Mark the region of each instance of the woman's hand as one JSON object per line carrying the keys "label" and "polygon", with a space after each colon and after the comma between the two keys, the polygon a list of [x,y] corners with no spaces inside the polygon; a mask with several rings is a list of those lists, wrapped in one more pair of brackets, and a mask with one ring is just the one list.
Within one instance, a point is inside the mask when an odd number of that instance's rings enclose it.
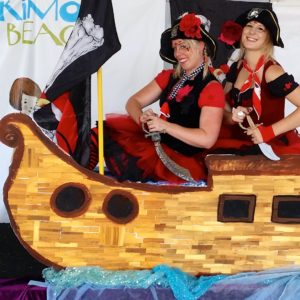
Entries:
{"label": "woman's hand", "polygon": [[153,115],[148,118],[147,125],[150,133],[151,132],[160,132],[165,133],[166,131],[167,122],[159,117],[155,115]]}
{"label": "woman's hand", "polygon": [[152,111],[154,110],[150,109],[148,109],[144,111],[140,117],[140,123],[144,124],[148,122],[149,118],[157,116],[157,114]]}
{"label": "woman's hand", "polygon": [[263,139],[262,135],[260,131],[257,127],[253,128],[250,128],[250,127],[244,132],[249,136],[251,136],[251,139],[254,144],[259,144],[263,142],[264,142]]}
{"label": "woman's hand", "polygon": [[253,109],[252,107],[248,107],[238,106],[237,108],[233,108],[232,111],[232,119],[234,122],[241,123],[243,122],[245,117],[251,113]]}
{"label": "woman's hand", "polygon": [[262,123],[255,128],[254,129],[253,131],[247,130],[247,134],[252,136],[252,141],[256,144],[262,143],[263,142],[267,143],[272,140],[275,136],[275,134],[272,125],[267,126],[263,126]]}

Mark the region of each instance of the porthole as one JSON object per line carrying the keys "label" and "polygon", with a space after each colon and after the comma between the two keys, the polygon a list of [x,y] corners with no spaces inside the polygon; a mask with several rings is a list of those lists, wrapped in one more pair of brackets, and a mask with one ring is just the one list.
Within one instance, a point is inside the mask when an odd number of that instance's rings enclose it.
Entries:
{"label": "porthole", "polygon": [[102,208],[103,212],[108,218],[114,222],[121,224],[125,224],[130,222],[137,216],[139,211],[139,207],[138,202],[134,195],[128,192],[121,190],[113,190],[105,197],[104,202]]}
{"label": "porthole", "polygon": [[273,199],[271,222],[282,223],[300,223],[300,196],[299,196],[280,195],[282,196],[274,196]]}
{"label": "porthole", "polygon": [[62,185],[56,189],[52,195],[51,200],[51,206],[54,211],[59,215],[66,217],[73,217],[78,216],[84,212],[87,208],[90,201],[90,198],[88,190],[85,185],[77,183],[69,183]]}
{"label": "porthole", "polygon": [[255,205],[256,201],[256,195],[249,195],[223,194],[219,196],[218,213],[218,222],[253,222],[254,218]]}

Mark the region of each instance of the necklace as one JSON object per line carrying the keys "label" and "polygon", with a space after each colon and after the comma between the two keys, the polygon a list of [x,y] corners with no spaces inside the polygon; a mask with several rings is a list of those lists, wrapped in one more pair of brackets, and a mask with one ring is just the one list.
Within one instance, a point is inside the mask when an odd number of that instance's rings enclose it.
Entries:
{"label": "necklace", "polygon": [[178,92],[183,86],[187,80],[189,80],[197,75],[203,70],[204,66],[204,62],[192,72],[190,73],[192,74],[187,75],[185,70],[184,72],[181,79],[176,83],[171,92],[169,96],[169,100],[171,100],[175,98]]}

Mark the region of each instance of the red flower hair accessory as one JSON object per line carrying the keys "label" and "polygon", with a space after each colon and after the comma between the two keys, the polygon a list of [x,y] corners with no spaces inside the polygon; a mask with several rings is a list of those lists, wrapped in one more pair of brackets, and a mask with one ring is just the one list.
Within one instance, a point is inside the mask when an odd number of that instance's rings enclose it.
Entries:
{"label": "red flower hair accessory", "polygon": [[180,31],[184,32],[185,36],[188,37],[192,38],[196,38],[200,39],[201,37],[201,32],[200,28],[201,22],[200,18],[196,17],[197,16],[193,13],[191,13],[183,16],[180,21],[179,26]]}
{"label": "red flower hair accessory", "polygon": [[222,25],[220,37],[219,35],[218,40],[219,40],[231,46],[240,40],[242,34],[242,30],[243,30],[242,26],[237,23],[233,21],[229,20],[230,21],[227,21]]}

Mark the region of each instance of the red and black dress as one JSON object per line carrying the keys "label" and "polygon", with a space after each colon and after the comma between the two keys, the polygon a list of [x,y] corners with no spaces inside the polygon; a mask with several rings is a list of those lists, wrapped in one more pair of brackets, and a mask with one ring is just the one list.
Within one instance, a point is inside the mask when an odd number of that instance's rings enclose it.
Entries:
{"label": "red and black dress", "polygon": [[[177,183],[184,182],[182,180],[167,169],[158,157],[151,139],[145,137],[145,132],[128,115],[115,115],[111,114],[106,116],[105,127],[107,134],[105,141],[105,158],[106,164],[111,172],[121,180],[130,179],[134,165],[140,172],[140,180],[144,181],[149,179],[159,181],[167,181]],[[169,122],[175,123],[188,128],[198,128],[202,106],[208,106],[224,108],[225,102],[222,86],[217,82],[213,76],[209,74],[203,79],[203,70],[192,80],[187,80],[181,88],[179,89],[175,98],[171,100],[169,96],[178,79],[172,78],[173,70],[164,70],[155,77],[155,80],[162,90],[160,101],[160,105],[162,113],[161,117],[165,118],[165,113],[170,116],[165,119]],[[164,150],[171,159],[181,166],[188,169],[195,180],[201,180],[206,179],[207,174],[203,159],[205,154],[204,149],[191,146],[167,134],[161,134],[161,144]],[[109,144],[111,141],[116,142],[123,152],[117,151],[119,159],[116,159],[109,149]],[[131,166],[124,167],[124,161]],[[133,175],[134,179],[139,176]],[[134,163],[132,163],[132,158],[134,158]]]}
{"label": "red and black dress", "polygon": [[[298,85],[294,80],[293,76],[286,73],[280,76],[273,81],[267,83],[265,79],[265,73],[269,67],[277,63],[273,61],[269,61],[265,64],[261,84],[261,115],[259,121],[254,110],[250,114],[255,124],[263,124],[265,127],[273,124],[284,118],[285,114],[285,97],[295,89],[296,89]],[[215,146],[215,148],[229,148],[239,150],[233,152],[239,154],[257,154],[261,153],[257,145],[254,145],[250,139],[238,125],[239,124],[229,125],[222,126],[220,137]],[[276,154],[300,154],[300,137],[297,130],[291,130],[272,139],[268,144],[270,144]],[[253,89],[249,89],[242,94],[238,89],[233,87],[231,91],[226,96],[226,101],[233,107],[241,106],[248,107],[252,107],[252,97]],[[227,81],[234,83],[242,67],[242,65],[238,67],[238,63],[234,63],[227,75]],[[244,124],[245,128],[249,126],[248,124]]]}

